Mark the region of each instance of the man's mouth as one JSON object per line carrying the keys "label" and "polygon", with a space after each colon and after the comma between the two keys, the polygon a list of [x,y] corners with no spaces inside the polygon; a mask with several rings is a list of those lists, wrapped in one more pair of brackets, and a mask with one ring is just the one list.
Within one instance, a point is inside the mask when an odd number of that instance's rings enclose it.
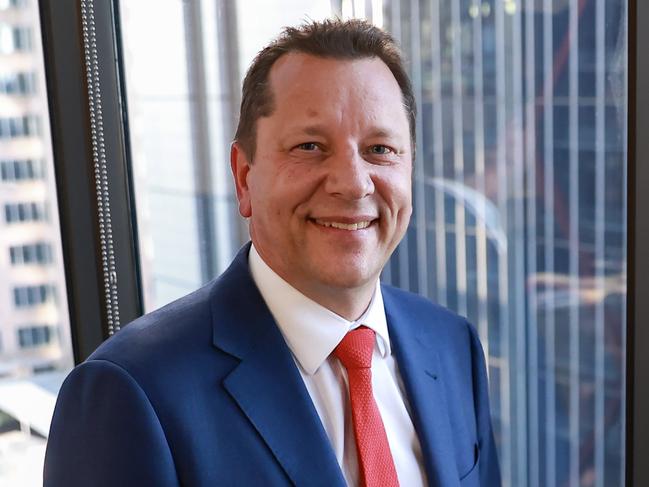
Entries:
{"label": "man's mouth", "polygon": [[347,223],[334,221],[315,219],[313,221],[317,224],[326,227],[330,227],[343,230],[352,231],[361,230],[367,228],[372,224],[372,220],[365,220],[357,222],[351,223]]}

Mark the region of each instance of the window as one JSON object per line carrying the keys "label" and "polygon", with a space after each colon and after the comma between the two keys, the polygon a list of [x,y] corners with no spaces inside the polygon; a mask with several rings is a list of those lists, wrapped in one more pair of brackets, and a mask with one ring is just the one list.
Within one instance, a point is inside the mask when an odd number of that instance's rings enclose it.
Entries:
{"label": "window", "polygon": [[23,95],[34,94],[36,89],[36,84],[35,73],[31,72],[17,72],[15,73],[10,73],[0,74],[0,94],[15,95]]}
{"label": "window", "polygon": [[121,20],[133,158],[145,297],[149,310],[189,291],[220,272],[239,242],[236,207],[224,166],[233,131],[241,78],[253,56],[283,26],[337,14],[366,18],[390,31],[403,46],[419,108],[417,157],[414,173],[414,213],[407,234],[382,275],[384,281],[425,296],[468,317],[481,335],[489,366],[492,413],[505,486],[624,486],[625,445],[626,257],[627,139],[627,1],[468,1],[409,0],[310,2],[306,7],[290,1],[244,1],[210,15],[211,9],[194,2],[159,4],[155,25],[150,25],[149,5],[133,2],[123,4]]}
{"label": "window", "polygon": [[33,325],[35,326],[22,327],[18,329],[18,339],[20,348],[24,349],[37,347],[50,344],[55,339],[55,327],[48,325]]}
{"label": "window", "polygon": [[0,0],[0,11],[2,10],[6,10],[11,8],[22,7],[27,5],[28,0]]}
{"label": "window", "polygon": [[419,152],[414,184],[415,207],[410,229],[383,276],[386,281],[420,293],[468,317],[478,328],[488,357],[493,418],[505,486],[583,485],[594,479],[606,486],[624,485],[625,322],[626,238],[626,175],[626,1],[581,2],[480,2],[428,2],[399,2],[399,15],[386,16],[386,26],[398,35],[412,65],[412,76],[421,114]]}
{"label": "window", "polygon": [[22,286],[14,287],[13,291],[14,297],[14,304],[16,308],[22,308],[34,306],[55,301],[55,289],[53,285],[49,284],[42,284],[40,285]]}
{"label": "window", "polygon": [[22,26],[15,26],[4,23],[0,23],[0,54],[10,54],[16,52],[27,52],[32,50],[32,32],[31,28]]}
{"label": "window", "polygon": [[5,218],[7,223],[47,221],[47,210],[46,205],[42,202],[26,202],[24,203],[9,203],[5,205]]}
{"label": "window", "polygon": [[43,161],[39,159],[24,159],[20,160],[0,160],[0,176],[2,181],[13,182],[36,180],[44,179],[43,165]]}
{"label": "window", "polygon": [[38,242],[36,243],[23,245],[13,246],[10,247],[10,258],[12,265],[31,264],[47,264],[52,262],[52,253],[51,244],[44,242]]}
{"label": "window", "polygon": [[38,117],[34,115],[27,115],[20,117],[0,118],[0,139],[22,137],[36,136],[40,135],[40,123]]}

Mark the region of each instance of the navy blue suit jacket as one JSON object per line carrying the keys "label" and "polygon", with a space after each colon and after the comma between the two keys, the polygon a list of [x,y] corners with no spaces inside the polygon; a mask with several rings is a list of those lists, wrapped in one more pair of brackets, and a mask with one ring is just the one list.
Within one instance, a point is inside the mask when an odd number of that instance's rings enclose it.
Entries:
{"label": "navy blue suit jacket", "polygon": [[[245,246],[225,273],[195,292],[132,322],[100,347],[66,379],[59,394],[48,441],[44,471],[45,487],[106,486],[345,486],[343,475],[290,351],[250,275]],[[412,411],[412,418],[421,443],[429,485],[443,487],[500,486],[500,480],[488,406],[487,383],[483,353],[474,329],[463,319],[420,297],[384,285],[382,289],[392,345]]]}

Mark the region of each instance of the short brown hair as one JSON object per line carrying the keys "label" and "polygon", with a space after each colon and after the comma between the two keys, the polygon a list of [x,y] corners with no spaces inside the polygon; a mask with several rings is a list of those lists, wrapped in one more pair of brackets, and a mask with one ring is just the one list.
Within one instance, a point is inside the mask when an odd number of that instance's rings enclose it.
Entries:
{"label": "short brown hair", "polygon": [[410,134],[413,151],[415,146],[415,129],[416,105],[410,81],[404,67],[400,49],[390,34],[365,21],[356,19],[344,21],[337,19],[329,19],[319,22],[310,22],[297,27],[288,27],[255,57],[243,81],[240,115],[235,138],[252,163],[256,148],[256,123],[259,118],[271,115],[274,109],[272,93],[269,88],[269,74],[273,65],[281,56],[290,52],[299,52],[319,57],[349,60],[377,57],[385,63],[392,73],[401,89],[404,107],[409,120]]}

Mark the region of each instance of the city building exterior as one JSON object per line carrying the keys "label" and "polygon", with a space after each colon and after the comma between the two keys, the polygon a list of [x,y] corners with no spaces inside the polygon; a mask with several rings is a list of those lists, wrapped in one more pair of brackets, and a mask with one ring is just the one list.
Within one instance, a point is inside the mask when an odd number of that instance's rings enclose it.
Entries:
{"label": "city building exterior", "polygon": [[0,485],[39,485],[46,438],[57,392],[65,374],[72,366],[72,356],[54,177],[38,11],[38,3],[34,0],[0,0]]}
{"label": "city building exterior", "polygon": [[37,3],[32,0],[0,0],[0,277],[0,377],[27,377],[34,373],[71,367],[70,337],[57,210],[55,186]]}

